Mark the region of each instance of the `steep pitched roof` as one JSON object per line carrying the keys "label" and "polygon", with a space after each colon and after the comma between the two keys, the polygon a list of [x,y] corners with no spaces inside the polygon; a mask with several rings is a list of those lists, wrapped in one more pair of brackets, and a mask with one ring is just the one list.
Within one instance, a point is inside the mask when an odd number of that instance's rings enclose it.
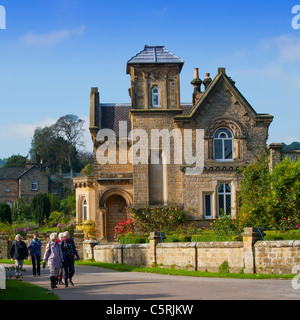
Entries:
{"label": "steep pitched roof", "polygon": [[18,179],[19,176],[24,172],[24,168],[16,168],[12,167],[14,168],[0,168],[0,179]]}
{"label": "steep pitched roof", "polygon": [[205,91],[190,113],[188,114],[183,114],[173,117],[176,119],[187,119],[196,117],[201,111],[214,93],[219,84],[220,84],[222,80],[232,93],[238,102],[246,109],[248,114],[256,121],[266,119],[273,119],[274,117],[268,114],[258,114],[252,107],[246,99],[237,88],[231,78],[226,75],[224,71],[219,71],[218,74]]}
{"label": "steep pitched roof", "polygon": [[129,70],[128,65],[133,64],[151,64],[155,63],[159,64],[163,63],[167,64],[174,63],[182,65],[184,64],[184,61],[167,50],[165,49],[164,45],[155,46],[151,46],[145,45],[144,50],[143,50],[139,53],[130,59],[127,63],[127,74]]}
{"label": "steep pitched roof", "polygon": [[9,168],[0,168],[0,180],[3,179],[13,179],[17,180],[34,168],[38,169],[39,171],[43,173],[41,169],[38,166],[34,165],[33,166],[26,170],[23,168],[13,168],[15,167]]}

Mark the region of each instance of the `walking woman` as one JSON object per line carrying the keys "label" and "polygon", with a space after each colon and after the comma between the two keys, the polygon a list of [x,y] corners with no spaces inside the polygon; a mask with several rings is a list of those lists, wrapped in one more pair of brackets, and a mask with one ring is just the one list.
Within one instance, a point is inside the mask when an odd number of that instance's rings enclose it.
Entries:
{"label": "walking woman", "polygon": [[16,275],[17,277],[21,277],[22,275],[22,271],[24,260],[28,258],[28,250],[26,245],[22,240],[22,238],[20,234],[19,234],[15,236],[15,240],[11,248],[10,253],[11,261],[15,260],[16,271]]}
{"label": "walking woman", "polygon": [[70,234],[67,230],[64,235],[64,238],[61,243],[61,247],[63,252],[64,258],[65,279],[65,287],[68,287],[68,281],[69,279],[71,285],[74,286],[72,279],[75,273],[75,264],[74,257],[76,256],[78,260],[80,260],[79,255],[78,255],[74,241],[70,238]]}
{"label": "walking woman", "polygon": [[[60,269],[59,273],[57,277],[57,282],[58,284],[63,285],[64,284],[62,280],[63,278],[64,280],[64,269],[63,267],[61,268]],[[64,237],[64,233],[60,233],[58,234],[58,238],[57,242],[61,245],[62,241]]]}
{"label": "walking woman", "polygon": [[33,239],[30,243],[28,247],[28,249],[30,252],[31,257],[32,261],[33,270],[33,276],[37,276],[36,275],[40,276],[40,266],[41,248],[41,241],[38,239],[37,234],[33,234]]}
{"label": "walking woman", "polygon": [[50,236],[50,240],[48,244],[47,245],[43,260],[43,268],[47,267],[46,266],[46,262],[48,262],[48,264],[50,271],[50,277],[51,287],[52,289],[57,288],[56,285],[56,279],[62,266],[64,262],[64,260],[61,248],[58,242],[57,241],[57,234],[53,232]]}

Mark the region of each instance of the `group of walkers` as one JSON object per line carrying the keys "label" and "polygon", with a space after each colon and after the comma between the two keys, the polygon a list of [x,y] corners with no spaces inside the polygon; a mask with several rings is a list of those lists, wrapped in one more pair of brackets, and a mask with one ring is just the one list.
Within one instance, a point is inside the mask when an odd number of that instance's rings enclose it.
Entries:
{"label": "group of walkers", "polygon": [[[67,288],[69,283],[74,286],[72,279],[75,273],[75,257],[80,260],[75,244],[68,231],[58,234],[56,233],[52,233],[44,254],[42,268],[46,268],[46,262],[50,270],[50,276],[51,288],[53,289],[57,288],[57,284],[64,284]],[[22,271],[24,259],[28,259],[28,255],[30,254],[32,261],[32,268],[33,276],[40,276],[41,250],[41,242],[35,233],[27,248],[25,243],[22,239],[21,235],[16,235],[15,240],[11,248],[10,253],[11,261],[15,260],[16,272],[16,276],[22,276]]]}

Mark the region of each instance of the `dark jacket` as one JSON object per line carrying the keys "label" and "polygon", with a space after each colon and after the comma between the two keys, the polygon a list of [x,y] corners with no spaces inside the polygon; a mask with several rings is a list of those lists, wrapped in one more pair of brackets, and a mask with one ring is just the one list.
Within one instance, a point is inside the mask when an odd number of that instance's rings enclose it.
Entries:
{"label": "dark jacket", "polygon": [[41,256],[41,242],[38,238],[36,241],[34,240],[31,241],[28,247],[29,252],[30,250],[30,255],[33,256]]}
{"label": "dark jacket", "polygon": [[72,257],[76,256],[79,261],[79,256],[77,252],[75,244],[73,240],[74,239],[63,239],[60,244],[63,252],[64,256],[68,257]]}
{"label": "dark jacket", "polygon": [[28,250],[26,244],[22,241],[19,242],[15,241],[14,242],[11,248],[10,253],[10,257],[15,260],[23,260],[27,258],[28,256]]}

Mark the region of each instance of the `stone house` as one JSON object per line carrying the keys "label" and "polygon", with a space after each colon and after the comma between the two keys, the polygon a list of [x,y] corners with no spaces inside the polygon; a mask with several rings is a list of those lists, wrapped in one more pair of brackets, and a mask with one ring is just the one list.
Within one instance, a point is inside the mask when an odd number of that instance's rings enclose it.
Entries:
{"label": "stone house", "polygon": [[[235,217],[237,213],[237,199],[239,191],[239,176],[235,173],[244,165],[253,161],[267,148],[268,129],[274,117],[268,114],[258,114],[236,87],[234,82],[226,73],[225,68],[219,68],[216,77],[212,80],[209,74],[201,81],[197,67],[194,71],[192,103],[182,104],[180,98],[180,75],[184,62],[161,46],[146,46],[143,50],[127,62],[127,73],[132,81],[129,91],[132,104],[100,104],[98,88],[92,88],[90,96],[90,131],[94,146],[95,162],[95,171],[94,176],[75,178],[73,182],[76,189],[77,223],[89,220],[95,221],[97,241],[113,240],[115,225],[124,218],[129,218],[126,207],[165,206],[172,204],[182,205],[190,221],[195,221],[202,227],[208,226],[212,220],[217,218],[222,210]],[[186,145],[190,144],[194,155],[197,148],[197,131],[202,133],[202,145],[201,153],[195,155],[203,160],[203,170],[198,174],[188,174],[194,165],[186,161],[185,155],[178,153],[176,135],[181,136],[179,143],[183,151]],[[114,132],[116,137],[115,162],[100,164],[98,151],[109,144],[99,137],[99,131],[107,129],[106,133]],[[160,140],[154,147],[151,137],[151,129],[158,129]],[[168,134],[173,138],[169,139],[170,153],[166,152],[166,146],[163,141]],[[151,160],[146,163],[139,161],[128,161],[134,156],[140,159],[144,157]],[[136,137],[134,132],[141,129],[147,133],[146,137]],[[134,142],[139,142],[141,149],[135,155]]]}
{"label": "stone house", "polygon": [[49,180],[48,176],[44,173],[35,165],[27,165],[25,169],[23,168],[0,168],[0,203],[6,203],[10,205],[14,202],[21,198],[25,201],[30,202],[33,197],[39,193],[48,193],[49,187]]}

